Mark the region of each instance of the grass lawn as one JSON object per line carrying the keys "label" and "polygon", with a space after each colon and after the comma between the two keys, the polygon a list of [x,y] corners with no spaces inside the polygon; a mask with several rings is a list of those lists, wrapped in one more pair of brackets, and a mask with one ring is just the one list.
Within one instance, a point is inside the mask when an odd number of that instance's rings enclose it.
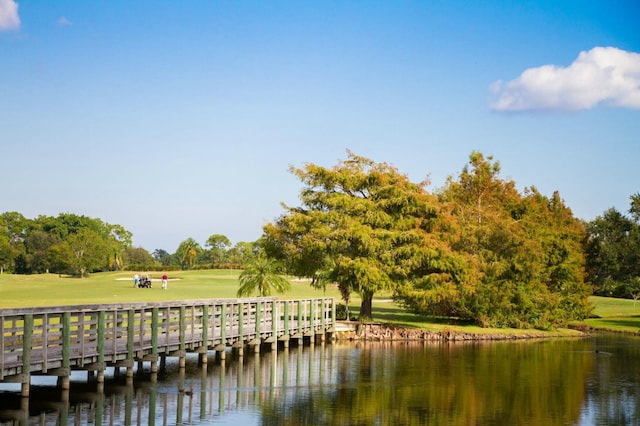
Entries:
{"label": "grass lawn", "polygon": [[[168,290],[162,290],[160,280],[161,272],[149,273],[154,283],[151,289],[133,288],[133,272],[118,272],[98,273],[82,279],[51,274],[31,275],[0,274],[0,309],[31,307],[138,302],[158,302],[163,301],[226,298],[235,298],[238,285],[239,270],[205,270],[201,271],[178,271],[169,273]],[[449,330],[471,333],[503,333],[526,334],[532,330],[486,329],[458,320],[419,316],[406,312],[390,300],[390,294],[382,294],[373,299],[374,321],[398,326],[413,327],[435,331]],[[600,318],[590,318],[586,322],[591,328],[630,332],[640,332],[640,303],[635,306],[632,300],[594,297],[590,298],[595,307],[594,315]],[[292,280],[292,290],[283,295],[275,295],[283,299],[292,299],[322,297],[332,297],[340,302],[340,295],[336,288],[329,288],[325,291],[313,289],[308,282]],[[357,315],[361,300],[354,294],[348,308],[353,315]],[[560,330],[561,334],[574,334],[572,330]]]}
{"label": "grass lawn", "polygon": [[585,321],[591,328],[595,329],[622,332],[627,332],[640,333],[640,302],[634,302],[633,300],[593,296],[590,299],[595,308],[593,312],[594,318],[590,318]]}

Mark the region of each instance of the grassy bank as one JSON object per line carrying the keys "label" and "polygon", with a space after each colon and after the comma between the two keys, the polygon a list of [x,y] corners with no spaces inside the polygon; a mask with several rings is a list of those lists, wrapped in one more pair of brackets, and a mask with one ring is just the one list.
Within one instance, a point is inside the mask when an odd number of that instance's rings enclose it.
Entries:
{"label": "grassy bank", "polygon": [[585,322],[594,330],[603,330],[630,333],[640,333],[640,302],[635,302],[632,300],[592,296],[591,301],[595,308],[593,312],[594,318],[587,319]]}
{"label": "grassy bank", "polygon": [[[154,286],[150,289],[133,288],[133,272],[114,272],[94,274],[83,279],[52,274],[32,275],[0,275],[0,309],[30,307],[137,302],[221,298],[235,298],[238,287],[239,270],[206,270],[202,271],[179,271],[170,273],[168,290],[161,290],[160,282],[161,273],[150,273]],[[390,300],[389,295],[381,294],[373,300],[374,321],[402,327],[415,327],[432,331],[448,330],[469,333],[500,333],[527,334],[532,330],[485,329],[460,321],[414,315],[406,312]],[[591,328],[638,333],[640,329],[640,303],[636,305],[629,300],[593,297],[594,313],[597,317],[585,321]],[[320,297],[332,297],[339,301],[339,292],[334,287],[323,291],[311,288],[308,282],[292,280],[292,290],[279,298],[290,299]],[[350,311],[355,315],[359,310],[360,301],[355,294],[350,304]],[[573,330],[558,330],[553,335],[576,335]]]}

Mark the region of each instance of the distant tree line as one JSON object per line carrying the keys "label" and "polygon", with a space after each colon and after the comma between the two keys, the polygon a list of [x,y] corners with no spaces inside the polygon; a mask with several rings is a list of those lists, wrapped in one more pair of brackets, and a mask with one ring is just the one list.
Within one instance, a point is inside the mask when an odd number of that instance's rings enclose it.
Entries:
{"label": "distant tree line", "polygon": [[520,192],[513,181],[500,178],[500,163],[475,151],[459,175],[448,179],[444,187],[432,193],[426,190],[427,182],[414,183],[392,166],[349,153],[348,158],[331,168],[308,164],[290,171],[302,181],[301,206],[284,206],[286,212],[264,228],[264,247],[269,256],[281,260],[291,274],[311,278],[314,286],[336,285],[345,299],[352,293],[358,293],[362,301],[359,317],[372,318],[372,297],[381,291],[391,292],[396,301],[415,313],[469,319],[482,326],[537,328],[546,329],[587,317],[591,309],[587,299],[590,294],[632,295],[628,290],[639,281],[638,195],[632,196],[631,218],[611,210],[589,224],[575,218],[557,192],[548,198],[532,186]]}
{"label": "distant tree line", "polygon": [[592,221],[586,224],[587,238],[585,246],[587,270],[587,274],[595,289],[595,294],[603,296],[611,296],[638,299],[640,295],[640,194],[636,193],[630,197],[630,207],[626,215],[613,208],[609,209]]}
{"label": "distant tree line", "polygon": [[253,243],[240,242],[233,246],[226,236],[218,234],[211,235],[203,248],[190,237],[181,243],[174,254],[157,248],[152,254],[142,247],[132,247],[132,234],[122,226],[106,223],[99,219],[68,213],[62,213],[55,217],[41,215],[34,219],[29,219],[17,212],[5,212],[0,215],[0,273],[34,274],[39,273],[47,273],[68,274],[83,277],[90,273],[123,270],[166,270],[231,268],[242,269],[246,263],[254,257],[257,245]]}

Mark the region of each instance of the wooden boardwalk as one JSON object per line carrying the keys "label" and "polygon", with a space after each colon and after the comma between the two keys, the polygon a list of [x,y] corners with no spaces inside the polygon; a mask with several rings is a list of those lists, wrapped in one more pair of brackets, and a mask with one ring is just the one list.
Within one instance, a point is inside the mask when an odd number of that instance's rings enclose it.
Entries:
{"label": "wooden boardwalk", "polygon": [[223,358],[228,347],[234,348],[242,355],[245,347],[250,346],[257,352],[262,344],[269,343],[276,349],[279,341],[286,347],[291,339],[302,343],[305,336],[311,342],[333,335],[335,321],[335,305],[332,298],[293,300],[277,300],[273,298],[254,298],[250,299],[215,299],[168,302],[73,306],[0,310],[0,382],[22,382],[21,395],[29,396],[30,375],[45,374],[58,376],[62,387],[68,389],[71,370],[84,370],[97,372],[98,382],[104,381],[104,371],[107,366],[126,367],[128,376],[132,376],[135,362],[151,362],[151,373],[157,372],[157,362],[167,356],[179,357],[181,367],[187,352],[202,354],[202,362],[206,362],[208,351],[215,351]]}

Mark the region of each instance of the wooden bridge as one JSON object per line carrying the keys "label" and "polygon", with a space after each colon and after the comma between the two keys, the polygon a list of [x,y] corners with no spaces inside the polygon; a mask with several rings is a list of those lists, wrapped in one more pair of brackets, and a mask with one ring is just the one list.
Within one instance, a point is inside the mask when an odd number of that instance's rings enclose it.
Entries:
{"label": "wooden bridge", "polygon": [[21,396],[29,397],[30,376],[44,374],[58,376],[62,389],[69,389],[71,370],[84,370],[97,373],[97,383],[104,382],[104,370],[109,366],[126,368],[128,377],[132,377],[134,363],[149,362],[152,375],[157,373],[158,361],[162,362],[168,356],[179,357],[182,368],[187,352],[199,353],[203,363],[207,363],[207,352],[212,351],[224,359],[227,348],[233,348],[241,357],[247,346],[257,352],[263,344],[271,344],[272,349],[277,349],[279,340],[287,348],[291,339],[303,344],[306,337],[312,345],[316,339],[324,340],[333,333],[335,321],[335,304],[332,298],[293,300],[277,300],[273,298],[255,298],[251,299],[218,299],[171,302],[92,305],[0,310],[0,382],[21,383]]}

